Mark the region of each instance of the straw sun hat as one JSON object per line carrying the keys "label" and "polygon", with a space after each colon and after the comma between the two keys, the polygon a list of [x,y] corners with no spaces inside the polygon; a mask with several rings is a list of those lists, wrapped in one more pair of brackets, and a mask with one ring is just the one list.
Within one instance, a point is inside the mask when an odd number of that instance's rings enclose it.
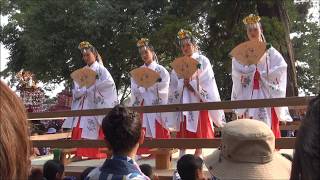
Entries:
{"label": "straw sun hat", "polygon": [[291,162],[275,151],[275,138],[273,133],[269,127],[264,123],[260,121],[248,119],[242,119],[240,120],[236,120],[226,124],[222,131],[222,136],[221,147],[205,158],[205,163],[211,175],[221,180],[230,179],[272,179],[290,179]]}

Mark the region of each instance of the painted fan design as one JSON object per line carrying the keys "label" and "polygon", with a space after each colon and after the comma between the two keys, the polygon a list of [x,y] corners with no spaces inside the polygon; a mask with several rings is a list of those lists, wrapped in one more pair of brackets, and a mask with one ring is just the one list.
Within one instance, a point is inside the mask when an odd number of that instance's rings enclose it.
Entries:
{"label": "painted fan design", "polygon": [[81,87],[87,87],[87,88],[93,85],[96,81],[96,77],[97,75],[95,71],[89,68],[88,68],[84,67],[86,68],[81,68],[71,73],[71,78]]}
{"label": "painted fan design", "polygon": [[131,76],[138,85],[145,88],[148,88],[152,86],[157,82],[160,82],[161,80],[160,74],[157,72],[153,70],[146,67],[140,67],[135,69],[130,72]]}
{"label": "painted fan design", "polygon": [[171,67],[174,69],[178,76],[184,79],[188,79],[192,77],[193,75],[197,70],[199,66],[199,62],[193,58],[184,56],[185,57],[181,57],[177,58],[171,63]]}
{"label": "painted fan design", "polygon": [[236,58],[240,63],[244,65],[257,64],[264,55],[266,51],[266,44],[265,42],[255,41],[246,41],[236,46],[230,53],[231,56]]}

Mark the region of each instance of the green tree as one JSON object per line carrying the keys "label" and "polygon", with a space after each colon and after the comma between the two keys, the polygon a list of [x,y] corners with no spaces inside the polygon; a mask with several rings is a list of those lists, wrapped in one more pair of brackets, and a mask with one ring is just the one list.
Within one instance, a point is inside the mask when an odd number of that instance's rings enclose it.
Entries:
{"label": "green tree", "polygon": [[[10,60],[7,69],[0,74],[4,76],[13,75],[21,69],[32,71],[40,81],[47,83],[53,83],[65,80],[70,81],[70,73],[84,65],[77,47],[79,42],[87,39],[97,48],[103,59],[104,64],[113,76],[122,101],[128,97],[130,90],[129,71],[134,68],[140,66],[142,62],[136,47],[136,41],[142,37],[149,37],[156,50],[160,63],[170,70],[170,62],[176,57],[181,55],[176,43],[176,34],[180,28],[190,29],[198,39],[201,52],[209,58],[212,64],[216,79],[222,99],[230,99],[232,83],[230,74],[231,70],[231,60],[228,55],[232,48],[246,39],[246,34],[242,19],[249,14],[254,13],[262,16],[262,22],[266,39],[282,53],[288,64],[289,78],[288,95],[295,95],[296,91],[295,78],[294,51],[299,62],[306,63],[311,69],[298,67],[298,74],[305,73],[305,77],[298,76],[298,82],[301,88],[313,92],[317,89],[319,78],[319,68],[314,67],[318,63],[317,48],[319,44],[319,36],[314,25],[308,23],[308,28],[302,25],[296,26],[297,23],[303,24],[307,18],[300,14],[308,8],[299,6],[288,0],[282,1],[278,0],[272,1],[250,0],[246,1],[234,0],[227,1],[219,0],[210,1],[186,0],[96,0],[66,0],[62,1],[36,0],[1,0],[1,15],[9,15],[9,23],[1,28],[1,41],[10,51]],[[301,32],[301,36],[293,42],[293,51],[289,37],[291,32]],[[312,40],[314,38],[318,39],[317,43]],[[314,84],[314,88],[310,88],[310,84]],[[306,42],[301,45],[300,41]]]}
{"label": "green tree", "polygon": [[293,15],[295,16],[293,30],[297,35],[292,39],[293,43],[293,47],[295,51],[295,54],[297,62],[297,68],[298,84],[300,91],[304,92],[306,95],[317,94],[320,92],[320,60],[319,56],[320,38],[320,26],[315,22],[305,19],[311,19],[310,14],[308,17],[308,10],[311,4],[307,3],[304,3],[296,5],[297,9],[296,13]]}

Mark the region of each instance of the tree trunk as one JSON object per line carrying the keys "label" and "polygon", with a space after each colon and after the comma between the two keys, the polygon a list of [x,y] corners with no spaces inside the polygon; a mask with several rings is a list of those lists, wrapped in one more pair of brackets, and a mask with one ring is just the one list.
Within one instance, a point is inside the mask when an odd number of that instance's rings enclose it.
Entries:
{"label": "tree trunk", "polygon": [[131,93],[127,93],[127,92],[129,85],[125,85],[125,87],[122,95],[120,99],[120,103],[123,103],[130,94]]}
{"label": "tree trunk", "polygon": [[[286,47],[280,47],[280,51],[288,65],[287,74],[288,74],[287,81],[287,96],[297,96],[298,94],[297,78],[296,71],[294,55],[292,44],[290,38],[290,24],[288,15],[285,6],[285,2],[281,0],[276,0],[271,7],[269,2],[263,1],[257,1],[257,9],[260,16],[275,17],[282,23],[285,31],[285,35]],[[286,49],[287,51],[288,52],[284,52],[282,49]]]}

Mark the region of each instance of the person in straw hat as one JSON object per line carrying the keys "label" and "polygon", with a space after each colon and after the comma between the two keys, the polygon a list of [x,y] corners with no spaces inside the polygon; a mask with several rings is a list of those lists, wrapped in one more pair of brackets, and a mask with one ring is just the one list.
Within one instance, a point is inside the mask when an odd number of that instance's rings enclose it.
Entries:
{"label": "person in straw hat", "polygon": [[[265,55],[255,64],[244,64],[234,57],[232,59],[232,75],[233,85],[232,89],[231,100],[243,100],[258,99],[281,98],[286,96],[287,72],[287,65],[281,54],[269,44],[267,44],[267,49]],[[287,107],[273,107],[271,108],[256,108],[236,109],[235,112],[238,118],[253,118],[265,122],[272,130],[277,138],[281,137],[279,125],[279,121],[287,122],[292,120]],[[243,19],[243,21],[246,26],[248,39],[254,41],[266,42],[260,22],[260,17],[252,14]]]}
{"label": "person in straw hat", "polygon": [[274,180],[277,179],[282,180],[290,178],[291,162],[275,150],[275,136],[269,127],[264,123],[260,121],[251,119],[240,119],[242,120],[237,120],[227,123],[222,129],[222,139],[220,148],[204,159],[205,164],[213,178],[214,179],[225,180],[230,179],[245,180],[249,180],[253,179],[258,180],[270,179]]}
{"label": "person in straw hat", "polygon": [[[89,68],[95,71],[97,75],[95,84],[89,87],[81,87],[74,81],[74,88],[72,91],[73,97],[71,109],[74,110],[95,109],[100,108],[109,108],[113,107],[118,104],[117,93],[115,84],[113,79],[111,75],[107,69],[103,65],[102,60],[100,56],[95,47],[88,42],[83,40],[78,47],[82,54],[83,59],[87,65],[85,67]],[[103,134],[101,128],[102,120],[104,116],[82,116],[78,117],[71,117],[66,120],[63,125],[63,128],[72,128],[72,139],[103,139]],[[107,156],[103,153],[101,153],[99,149],[89,148],[78,148],[76,153],[76,157],[103,158]]]}
{"label": "person in straw hat", "polygon": [[[213,102],[220,101],[220,97],[211,64],[208,58],[203,55],[199,52],[195,38],[190,31],[182,29],[178,33],[177,40],[178,38],[178,44],[183,56],[192,58],[198,61],[198,68],[191,78],[185,79],[178,77],[177,73],[173,69],[170,77],[171,81],[169,87],[170,91],[168,100],[170,104],[209,102]],[[222,127],[225,123],[225,118],[223,110],[203,110],[201,111],[177,112],[171,113],[167,113],[173,116],[168,116],[168,126],[178,131],[176,138],[214,138],[214,131],[213,122],[217,127]],[[202,149],[196,149],[195,154],[197,156],[202,156]],[[180,157],[185,154],[185,150],[180,150]]]}
{"label": "person in straw hat", "polygon": [[[141,87],[135,82],[133,78],[131,78],[131,102],[132,106],[147,106],[167,104],[170,78],[168,71],[162,66],[158,64],[156,55],[153,47],[147,38],[141,38],[137,43],[138,50],[144,63],[141,67],[146,67],[160,74],[160,82],[156,82],[155,84],[148,88]],[[165,125],[162,118],[162,113],[145,113],[142,115],[143,123],[143,127],[146,131],[146,137],[149,138],[166,138],[164,139],[170,138],[170,133],[168,129],[166,129]]]}

